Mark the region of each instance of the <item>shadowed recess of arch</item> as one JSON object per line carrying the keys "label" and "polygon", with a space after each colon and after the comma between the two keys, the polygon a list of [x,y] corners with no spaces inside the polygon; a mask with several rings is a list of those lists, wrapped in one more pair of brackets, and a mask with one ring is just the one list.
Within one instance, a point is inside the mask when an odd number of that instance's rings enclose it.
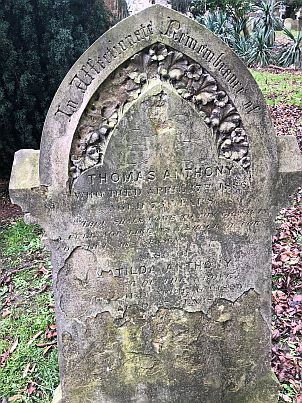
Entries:
{"label": "shadowed recess of arch", "polygon": [[114,71],[96,91],[86,108],[79,122],[72,144],[70,158],[70,177],[72,182],[76,179],[85,171],[95,165],[102,165],[106,148],[112,131],[131,104],[145,91],[152,82],[163,82],[169,84],[184,99],[191,103],[197,111],[204,112],[206,116],[205,121],[213,130],[218,156],[238,163],[247,171],[250,167],[250,160],[248,139],[238,112],[226,93],[217,82],[202,66],[183,54],[161,43],[157,43],[136,54]]}

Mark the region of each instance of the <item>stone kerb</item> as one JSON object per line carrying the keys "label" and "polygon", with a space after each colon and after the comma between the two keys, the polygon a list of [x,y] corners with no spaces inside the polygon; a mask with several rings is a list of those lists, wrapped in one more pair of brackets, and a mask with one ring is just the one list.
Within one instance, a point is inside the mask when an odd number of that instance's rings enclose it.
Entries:
{"label": "stone kerb", "polygon": [[40,173],[41,184],[55,188],[65,188],[68,180],[68,168],[71,144],[81,116],[92,96],[109,75],[113,72],[123,63],[141,50],[158,42],[170,46],[190,57],[214,75],[216,80],[227,93],[237,109],[250,136],[252,142],[254,137],[260,139],[263,144],[263,151],[270,155],[270,166],[260,168],[275,170],[277,166],[276,141],[271,128],[271,122],[261,92],[248,70],[228,46],[209,31],[199,24],[185,16],[161,6],[155,5],[133,16],[127,18],[108,31],[89,48],[80,58],[71,69],[63,81],[56,94],[49,110],[44,126],[41,144]]}

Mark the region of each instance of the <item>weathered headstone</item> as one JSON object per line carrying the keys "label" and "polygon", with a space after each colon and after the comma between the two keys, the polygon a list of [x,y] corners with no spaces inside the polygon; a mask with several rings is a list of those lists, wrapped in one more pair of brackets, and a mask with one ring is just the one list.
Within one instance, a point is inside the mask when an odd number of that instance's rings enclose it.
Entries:
{"label": "weathered headstone", "polygon": [[169,9],[156,5],[121,22],[93,44],[70,70],[54,98],[45,122],[40,152],[26,149],[16,153],[10,187],[12,201],[22,206],[29,222],[38,222],[45,230],[52,255],[62,393],[62,402],[152,402],[267,403],[276,401],[276,385],[271,373],[270,356],[271,233],[276,212],[301,182],[302,160],[295,138],[287,137],[277,140],[261,93],[246,67],[225,44],[199,24]]}
{"label": "weathered headstone", "polygon": [[284,27],[289,30],[299,30],[299,19],[287,18],[284,21]]}

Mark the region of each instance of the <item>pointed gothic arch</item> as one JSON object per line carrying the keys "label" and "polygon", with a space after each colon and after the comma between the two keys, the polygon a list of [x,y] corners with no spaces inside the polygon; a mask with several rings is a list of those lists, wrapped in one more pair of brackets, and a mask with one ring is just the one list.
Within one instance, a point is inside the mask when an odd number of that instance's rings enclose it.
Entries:
{"label": "pointed gothic arch", "polygon": [[[276,141],[271,129],[270,119],[260,90],[246,67],[228,46],[200,24],[183,15],[159,5],[155,5],[122,21],[97,40],[79,59],[65,77],[54,98],[45,121],[41,144],[40,173],[41,184],[58,188],[65,188],[70,180],[70,154],[72,155],[77,129],[94,96],[99,92],[99,96],[104,97],[100,92],[108,79],[132,66],[132,75],[127,78],[139,87],[143,87],[143,81],[138,83],[137,71],[133,66],[138,59],[145,58],[155,49],[155,44],[160,44],[166,55],[151,54],[151,59],[158,67],[158,77],[177,87],[185,79],[183,86],[176,89],[196,105],[204,104],[206,110],[209,103],[205,98],[213,96],[208,92],[189,91],[186,95],[187,82],[194,73],[194,68],[202,70],[203,80],[206,76],[210,86],[218,88],[211,105],[218,104],[219,111],[213,107],[208,110],[208,117],[217,128],[222,122],[226,114],[225,129],[237,129],[237,137],[244,146],[239,149],[243,165],[249,167],[253,153],[257,153],[258,158],[252,169],[258,172],[264,168],[268,173],[277,170],[277,158]],[[183,66],[176,61],[178,71],[172,72],[174,76],[161,74],[166,68],[165,63],[169,64],[177,55],[181,55]],[[237,152],[235,148],[227,148],[230,136],[219,140],[226,153],[231,157],[233,152]],[[251,145],[247,146],[247,136],[241,133],[241,128],[248,132]],[[253,145],[258,143],[262,145],[254,150]],[[225,103],[224,95],[228,100],[223,108],[219,106]],[[244,153],[248,147],[250,156]],[[181,80],[177,80],[180,69]],[[262,117],[255,119],[255,114]],[[199,94],[201,99],[196,103]],[[126,96],[129,91],[125,88]],[[139,74],[146,74],[145,70]],[[228,114],[233,115],[229,119]]]}

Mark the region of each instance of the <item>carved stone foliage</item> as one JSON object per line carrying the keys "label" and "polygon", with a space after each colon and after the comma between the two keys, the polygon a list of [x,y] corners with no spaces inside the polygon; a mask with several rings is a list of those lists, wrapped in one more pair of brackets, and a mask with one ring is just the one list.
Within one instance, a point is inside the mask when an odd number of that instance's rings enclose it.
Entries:
{"label": "carved stone foliage", "polygon": [[226,93],[218,84],[216,80],[200,65],[182,53],[160,43],[158,43],[136,54],[113,73],[100,87],[93,96],[80,120],[71,149],[70,168],[70,175],[73,182],[82,172],[93,166],[103,163],[104,155],[111,133],[124,113],[139,96],[151,83],[159,80],[172,86],[179,95],[189,102],[193,104],[197,111],[202,111],[206,114],[205,122],[211,127],[217,148],[218,157],[239,163],[247,171],[250,166],[249,143],[238,112]]}

